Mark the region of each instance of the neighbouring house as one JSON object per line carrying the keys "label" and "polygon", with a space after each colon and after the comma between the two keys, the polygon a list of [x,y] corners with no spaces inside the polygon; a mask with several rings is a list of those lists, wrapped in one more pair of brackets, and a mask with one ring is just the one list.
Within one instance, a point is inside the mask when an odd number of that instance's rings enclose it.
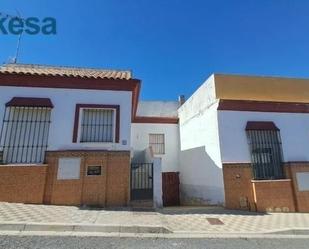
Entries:
{"label": "neighbouring house", "polygon": [[257,77],[214,74],[207,79],[187,101],[181,96],[178,101],[139,101],[140,80],[134,79],[130,71],[109,70],[17,64],[7,64],[0,67],[0,116],[3,120],[0,124],[0,201],[66,205],[125,206],[149,200],[155,207],[184,204],[193,205],[224,205],[228,208],[256,211],[309,211],[309,155],[306,150],[309,146],[309,80],[273,77]]}
{"label": "neighbouring house", "polygon": [[215,74],[210,77],[179,109],[180,147],[180,158],[179,163],[181,197],[185,203],[199,203],[214,204],[223,203],[227,208],[257,211],[309,211],[309,154],[307,150],[309,146],[309,80],[303,79],[225,75]]}

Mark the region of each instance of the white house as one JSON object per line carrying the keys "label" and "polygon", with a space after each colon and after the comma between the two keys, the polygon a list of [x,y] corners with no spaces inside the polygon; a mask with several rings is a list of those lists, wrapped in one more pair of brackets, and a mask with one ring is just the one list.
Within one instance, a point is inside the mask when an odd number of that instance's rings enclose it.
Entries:
{"label": "white house", "polygon": [[225,75],[216,74],[210,77],[201,86],[179,109],[180,145],[180,162],[179,167],[181,196],[184,203],[202,203],[215,204],[222,203],[229,208],[263,211],[267,210],[276,211],[309,211],[309,172],[308,155],[307,150],[309,143],[309,80],[274,77],[264,77]]}

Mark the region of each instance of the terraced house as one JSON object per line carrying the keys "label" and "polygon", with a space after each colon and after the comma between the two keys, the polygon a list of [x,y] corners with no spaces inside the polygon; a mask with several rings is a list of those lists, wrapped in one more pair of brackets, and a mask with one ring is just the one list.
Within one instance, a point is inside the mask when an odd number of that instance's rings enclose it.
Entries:
{"label": "terraced house", "polygon": [[215,74],[209,77],[186,102],[182,96],[178,101],[139,101],[141,81],[133,78],[131,71],[124,71],[17,64],[6,64],[0,68],[0,117],[4,117],[0,123],[0,201],[68,205],[123,206],[139,204],[156,206],[185,204],[194,205],[224,205],[228,208],[256,211],[309,211],[309,158],[307,150],[309,143],[309,80],[283,78],[222,75]]}

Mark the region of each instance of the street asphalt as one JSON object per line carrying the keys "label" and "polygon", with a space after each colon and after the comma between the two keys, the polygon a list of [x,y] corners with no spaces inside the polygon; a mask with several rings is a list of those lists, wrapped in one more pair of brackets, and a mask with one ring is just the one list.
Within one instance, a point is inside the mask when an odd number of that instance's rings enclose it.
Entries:
{"label": "street asphalt", "polygon": [[229,239],[174,239],[152,238],[121,238],[117,237],[113,238],[103,237],[69,237],[61,236],[57,237],[51,236],[10,236],[4,235],[0,237],[0,248],[7,249],[29,249],[81,249],[94,249],[105,248],[112,249],[116,248],[141,249],[154,249],[158,248],[167,249],[176,249],[180,248],[191,249],[199,248],[204,249],[284,249],[309,249],[309,239],[303,239],[299,238],[291,239]]}

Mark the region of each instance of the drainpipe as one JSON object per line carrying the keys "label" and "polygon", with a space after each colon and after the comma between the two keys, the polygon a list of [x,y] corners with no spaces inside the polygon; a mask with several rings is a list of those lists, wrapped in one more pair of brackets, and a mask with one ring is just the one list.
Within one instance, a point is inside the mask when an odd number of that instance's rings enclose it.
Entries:
{"label": "drainpipe", "polygon": [[0,150],[0,165],[4,164],[3,163],[3,151]]}
{"label": "drainpipe", "polygon": [[290,180],[291,178],[291,186],[293,194],[293,199],[295,210],[295,212],[299,212],[299,207],[298,202],[296,189],[294,184],[296,176],[294,178],[294,172],[292,170],[292,165],[291,163],[287,163],[289,164],[285,167],[288,167],[289,175]]}

